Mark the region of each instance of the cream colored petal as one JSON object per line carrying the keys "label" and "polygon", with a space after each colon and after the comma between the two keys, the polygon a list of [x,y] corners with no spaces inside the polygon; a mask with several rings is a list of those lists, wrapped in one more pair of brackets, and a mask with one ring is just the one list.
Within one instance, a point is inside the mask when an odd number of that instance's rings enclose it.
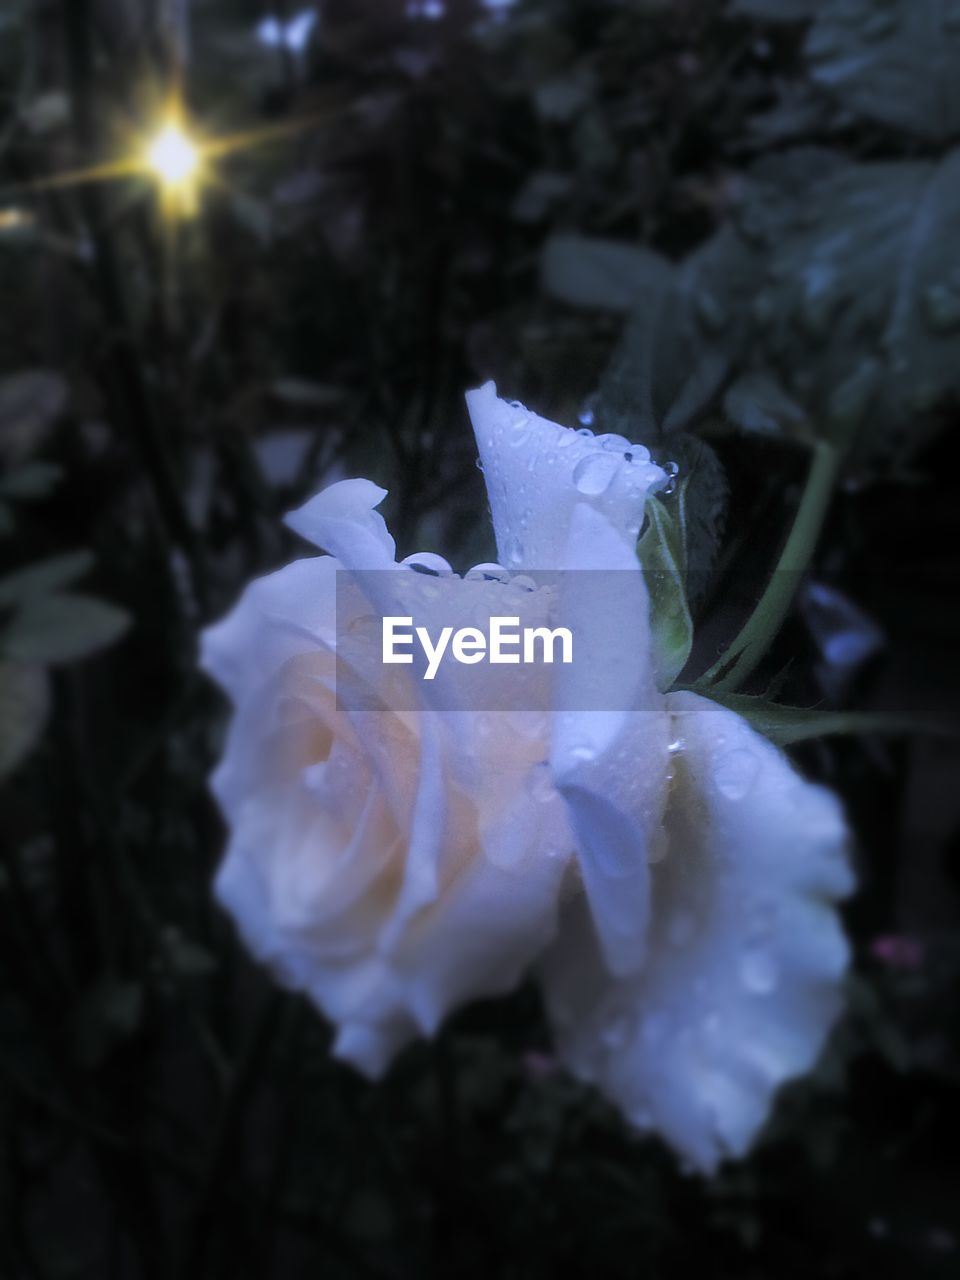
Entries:
{"label": "cream colored petal", "polygon": [[669,728],[663,700],[656,690],[651,662],[647,590],[632,544],[621,537],[602,512],[578,505],[572,513],[561,581],[560,623],[569,627],[574,638],[574,663],[557,671],[550,761],[558,788],[566,800],[578,845],[577,856],[599,939],[611,971],[621,975],[638,971],[643,962],[649,913],[649,864],[654,857],[666,793]]}
{"label": "cream colored petal", "polygon": [[[643,520],[646,494],[665,481],[665,473],[650,461],[646,450],[639,446],[625,448],[622,441],[567,429],[516,404],[499,399],[493,382],[467,393],[467,402],[483,467],[500,560],[507,568],[548,571],[562,568],[572,515],[578,504],[586,504],[601,513],[627,544],[634,545]],[[606,567],[596,558],[592,567]]]}
{"label": "cream colored petal", "polygon": [[544,967],[544,980],[561,1053],[573,1072],[595,1083],[636,1126],[654,1128],[700,1169],[711,1172],[722,1158],[744,1154],[768,1115],[778,1086],[811,1068],[838,1013],[848,950],[834,904],[853,888],[846,857],[847,829],[837,800],[824,788],[803,781],[784,756],[736,715],[691,693],[668,697],[677,742],[676,773],[666,822],[667,856],[653,868],[647,961],[641,974],[618,981],[603,960],[584,903],[576,903]]}
{"label": "cream colored petal", "polygon": [[343,567],[350,569],[374,569],[391,567],[395,560],[395,545],[383,518],[376,509],[387,495],[387,491],[365,479],[357,478],[338,482],[327,487],[301,507],[286,516],[285,521],[291,529],[338,559]]}

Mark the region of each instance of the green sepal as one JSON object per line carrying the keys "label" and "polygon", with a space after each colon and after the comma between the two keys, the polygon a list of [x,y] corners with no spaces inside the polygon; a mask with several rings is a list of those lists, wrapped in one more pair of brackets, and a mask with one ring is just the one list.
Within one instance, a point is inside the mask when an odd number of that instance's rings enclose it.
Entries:
{"label": "green sepal", "polygon": [[669,688],[686,664],[692,647],[693,625],[686,593],[686,527],[684,482],[669,503],[654,495],[648,499],[646,508],[647,522],[638,543],[637,553],[644,571],[650,602],[650,623],[652,651],[656,682],[661,691]]}

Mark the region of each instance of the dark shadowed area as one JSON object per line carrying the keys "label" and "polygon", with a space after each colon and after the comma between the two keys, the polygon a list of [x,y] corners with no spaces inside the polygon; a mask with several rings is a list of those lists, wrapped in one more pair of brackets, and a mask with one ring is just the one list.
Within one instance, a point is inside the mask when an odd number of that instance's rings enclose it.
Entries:
{"label": "dark shadowed area", "polygon": [[[715,1277],[724,1280],[947,1279],[960,1269],[960,680],[960,5],[950,0],[153,0],[0,0],[0,1276],[5,1280],[401,1280]],[[390,491],[384,508],[401,554],[438,549],[459,570],[496,557],[463,392],[488,380],[545,416],[642,441],[678,478],[660,505],[683,542],[689,615],[663,614],[686,661],[679,685],[703,679],[843,799],[855,834],[856,893],[843,908],[853,951],[846,1012],[815,1071],[785,1088],[751,1155],[704,1179],[558,1068],[537,989],[469,1006],[401,1057],[377,1086],[331,1056],[328,1024],[251,960],[210,892],[226,834],[206,781],[222,750],[228,704],[196,667],[198,636],[254,578],[306,551],[280,518],[331,480],[364,475]],[[203,156],[197,190],[165,187],[144,161],[176,100]],[[734,643],[771,581],[784,623],[744,652]]]}

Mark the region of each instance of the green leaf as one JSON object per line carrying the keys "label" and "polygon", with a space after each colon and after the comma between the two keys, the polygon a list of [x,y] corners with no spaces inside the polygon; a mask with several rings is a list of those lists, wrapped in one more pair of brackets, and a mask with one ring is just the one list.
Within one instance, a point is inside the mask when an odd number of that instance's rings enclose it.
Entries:
{"label": "green leaf", "polygon": [[707,693],[709,698],[746,719],[752,727],[778,745],[786,746],[809,740],[838,735],[917,734],[957,738],[960,734],[944,725],[905,715],[863,712],[835,711],[816,708],[800,708],[778,704],[757,696],[733,693]]}
{"label": "green leaf", "polygon": [[805,406],[822,439],[844,444],[858,431],[857,451],[877,457],[917,440],[920,415],[960,395],[960,361],[956,360],[960,325],[960,149],[942,159],[846,165],[800,193],[784,188],[779,205],[768,189],[755,193],[771,231],[772,247],[766,281],[753,303],[757,341],[781,373],[786,391]]}
{"label": "green leaf", "polygon": [[899,0],[881,4],[876,0],[823,0],[808,36],[806,50],[814,79],[835,96],[842,106],[857,115],[928,139],[944,139],[960,132],[960,11],[941,0]]}
{"label": "green leaf", "polygon": [[62,470],[57,465],[41,462],[32,462],[20,467],[0,478],[0,493],[6,498],[18,500],[30,500],[47,498],[54,490],[62,477]]}
{"label": "green leaf", "polygon": [[6,778],[17,768],[36,746],[47,722],[50,706],[50,689],[48,673],[44,667],[36,664],[5,661],[0,661],[0,779]]}
{"label": "green leaf", "polygon": [[546,242],[541,265],[543,287],[548,294],[570,305],[627,312],[637,305],[645,306],[671,286],[675,269],[667,259],[648,249],[611,240],[573,235],[556,235]]}
{"label": "green leaf", "polygon": [[686,664],[692,647],[693,625],[687,601],[684,578],[686,569],[684,485],[677,490],[675,507],[670,507],[658,497],[649,498],[646,509],[647,525],[639,541],[637,551],[644,573],[650,599],[651,635],[655,675],[658,687],[662,690],[669,687]]}
{"label": "green leaf", "polygon": [[769,373],[755,372],[742,375],[728,388],[724,400],[724,410],[727,417],[743,431],[775,435],[798,435],[806,424],[806,413],[788,394],[776,378]]}
{"label": "green leaf", "polygon": [[0,607],[12,606],[33,596],[45,594],[70,585],[91,570],[94,563],[93,554],[85,549],[42,560],[0,579]]}
{"label": "green leaf", "polygon": [[37,596],[26,600],[0,635],[0,651],[4,656],[18,660],[56,664],[84,658],[113,643],[128,630],[131,621],[128,613],[113,605],[85,595],[64,593]]}
{"label": "green leaf", "polygon": [[762,263],[760,256],[733,228],[728,226],[700,247],[662,283],[662,287],[635,309],[605,375],[598,404],[598,415],[605,430],[618,430],[616,420],[628,415],[637,438],[649,442],[689,427],[719,392],[734,360],[740,357],[749,332],[750,300],[755,292]]}

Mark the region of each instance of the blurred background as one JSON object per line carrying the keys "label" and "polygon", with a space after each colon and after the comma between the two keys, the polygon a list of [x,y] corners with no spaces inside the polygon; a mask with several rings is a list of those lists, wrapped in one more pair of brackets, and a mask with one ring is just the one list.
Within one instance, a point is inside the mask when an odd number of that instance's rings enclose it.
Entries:
{"label": "blurred background", "polygon": [[[947,1277],[960,1273],[960,796],[956,729],[960,505],[960,4],[945,0],[427,0],[1,0],[0,38],[0,1275],[6,1280],[403,1277]],[[819,459],[819,537],[778,640],[742,690],[820,714],[779,724],[801,768],[839,790],[852,818],[860,890],[845,912],[856,955],[847,1013],[815,1074],[788,1089],[751,1157],[704,1181],[556,1069],[535,991],[467,1009],[374,1087],[328,1057],[329,1030],[302,1000],[279,992],[245,956],[209,892],[224,835],[205,782],[220,749],[227,706],[194,667],[198,629],[227,609],[246,581],[299,553],[279,516],[333,478],[364,474],[391,490],[386,512],[401,552],[440,550],[460,569],[494,555],[462,392],[492,376],[503,393],[561,421],[623,432],[679,467],[688,504],[696,642],[685,679],[700,675],[735,637],[771,573]],[[184,136],[201,147],[200,181],[183,182]],[[154,150],[176,103],[183,132]],[[865,733],[867,712],[898,732]]]}

